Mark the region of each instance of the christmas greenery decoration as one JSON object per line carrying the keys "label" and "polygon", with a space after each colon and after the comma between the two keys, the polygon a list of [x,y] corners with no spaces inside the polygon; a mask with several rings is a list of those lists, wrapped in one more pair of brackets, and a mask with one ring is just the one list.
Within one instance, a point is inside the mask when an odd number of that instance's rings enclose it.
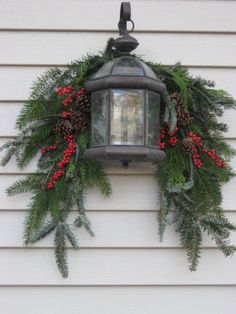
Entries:
{"label": "christmas greenery decoration", "polygon": [[[30,192],[32,196],[25,222],[25,232],[24,237],[26,245],[32,244],[52,233],[54,238],[56,262],[63,277],[68,277],[67,254],[67,241],[77,251],[78,241],[67,220],[72,208],[77,208],[78,214],[74,222],[75,227],[83,227],[92,235],[91,225],[86,215],[84,205],[84,195],[86,188],[96,185],[104,196],[110,196],[112,191],[109,180],[100,163],[86,159],[84,153],[90,143],[89,127],[90,123],[90,98],[83,87],[86,80],[105,63],[119,56],[112,48],[112,39],[110,39],[104,52],[97,55],[90,55],[69,65],[64,69],[54,68],[49,70],[35,82],[30,98],[21,110],[16,123],[19,133],[16,138],[7,142],[2,148],[6,151],[1,163],[4,167],[14,155],[20,168],[25,168],[40,150],[40,155],[36,172],[17,181],[7,189],[7,194],[11,196],[16,194]],[[185,68],[178,64],[172,67],[146,62],[167,86],[168,93],[162,95],[161,116],[160,148],[165,150],[166,158],[162,162],[154,163],[154,174],[160,188],[159,232],[161,239],[167,225],[172,224],[180,235],[181,244],[186,248],[190,269],[195,271],[200,257],[203,234],[207,233],[216,243],[225,256],[231,255],[235,249],[229,242],[230,232],[236,230],[235,226],[226,218],[221,207],[222,196],[221,189],[222,184],[227,183],[234,174],[228,162],[235,153],[231,147],[222,140],[222,132],[227,132],[227,125],[218,122],[217,118],[227,109],[235,108],[234,101],[225,91],[214,89],[214,83],[197,77],[192,77]]]}

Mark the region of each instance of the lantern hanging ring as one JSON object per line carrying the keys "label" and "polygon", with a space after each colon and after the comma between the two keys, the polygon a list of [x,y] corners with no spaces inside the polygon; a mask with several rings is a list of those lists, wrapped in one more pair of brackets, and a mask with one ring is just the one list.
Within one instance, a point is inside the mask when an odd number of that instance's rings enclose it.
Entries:
{"label": "lantern hanging ring", "polygon": [[[137,40],[131,36],[129,35],[134,29],[134,23],[132,19],[131,18],[131,6],[129,2],[123,2],[121,3],[120,12],[120,19],[118,24],[119,32],[120,37],[115,40],[114,43],[114,47],[122,54],[128,54],[135,49],[136,49],[139,44]],[[127,22],[130,22],[132,25],[132,27],[129,31],[127,28]]]}
{"label": "lantern hanging ring", "polygon": [[[120,12],[120,20],[118,23],[118,27],[120,32],[120,36],[124,35],[128,35],[129,33],[133,32],[135,25],[132,19],[131,18],[131,6],[129,2],[123,2],[121,3]],[[128,30],[127,27],[127,22],[131,22],[132,26],[131,30]]]}

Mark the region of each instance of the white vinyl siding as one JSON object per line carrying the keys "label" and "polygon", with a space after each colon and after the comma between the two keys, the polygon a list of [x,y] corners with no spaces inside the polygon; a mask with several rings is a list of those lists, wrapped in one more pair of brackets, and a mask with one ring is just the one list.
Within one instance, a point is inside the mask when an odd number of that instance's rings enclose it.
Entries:
{"label": "white vinyl siding", "polygon": [[[203,243],[202,258],[197,272],[189,272],[185,252],[180,246],[178,236],[172,227],[167,229],[163,242],[159,241],[156,215],[158,208],[158,188],[152,174],[152,166],[148,164],[131,164],[127,170],[114,163],[104,165],[113,185],[113,195],[105,200],[95,188],[86,192],[86,208],[96,236],[92,238],[83,230],[79,230],[80,252],[68,249],[69,279],[61,278],[54,260],[53,241],[51,236],[32,247],[24,247],[22,238],[24,218],[31,195],[21,195],[9,198],[5,193],[6,187],[25,174],[35,171],[36,159],[24,170],[17,169],[13,159],[6,167],[0,169],[0,295],[1,313],[8,314],[154,314],[212,314],[235,314],[236,257],[225,259],[209,238],[205,237]],[[17,134],[14,128],[16,117],[30,93],[31,82],[49,67],[55,65],[62,67],[73,59],[102,50],[108,38],[118,36],[117,25],[121,1],[113,0],[0,0],[0,145]],[[135,52],[145,59],[169,65],[179,62],[188,67],[191,74],[217,81],[215,86],[228,90],[236,99],[236,1],[230,1],[132,0],[131,4],[132,14],[136,27],[134,35],[141,43]],[[223,188],[223,207],[230,220],[236,223],[235,178]],[[230,131],[225,135],[227,142],[236,148],[236,112],[228,112],[222,119],[230,125]],[[232,242],[236,244],[236,234],[232,234]],[[236,170],[236,159],[231,163]],[[73,210],[71,222],[75,214]]]}

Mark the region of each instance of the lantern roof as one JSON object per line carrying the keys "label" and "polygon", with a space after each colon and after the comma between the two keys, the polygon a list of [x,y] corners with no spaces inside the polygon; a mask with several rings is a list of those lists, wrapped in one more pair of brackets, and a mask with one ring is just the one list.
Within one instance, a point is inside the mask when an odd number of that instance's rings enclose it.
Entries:
{"label": "lantern roof", "polygon": [[147,77],[156,80],[160,81],[160,80],[153,71],[150,67],[140,60],[136,58],[129,56],[122,56],[106,63],[93,75],[92,79],[96,79],[105,77],[110,76],[130,76]]}
{"label": "lantern roof", "polygon": [[106,63],[92,76],[90,80],[86,82],[85,86],[88,92],[99,91],[97,90],[112,88],[125,88],[142,89],[146,89],[155,92],[162,93],[166,91],[166,87],[165,86],[149,66],[140,60],[132,56],[127,55],[120,57]]}
{"label": "lantern roof", "polygon": [[[166,87],[149,66],[137,58],[130,55],[130,52],[134,50],[139,44],[136,39],[130,36],[130,34],[134,29],[134,23],[131,19],[131,8],[129,2],[121,2],[120,20],[118,24],[120,35],[118,38],[114,40],[113,45],[122,56],[106,63],[85,83],[85,87],[88,92],[95,92],[100,90],[109,89],[143,89],[158,93],[160,94],[166,92]],[[131,23],[132,27],[129,31],[127,27],[127,22]]]}

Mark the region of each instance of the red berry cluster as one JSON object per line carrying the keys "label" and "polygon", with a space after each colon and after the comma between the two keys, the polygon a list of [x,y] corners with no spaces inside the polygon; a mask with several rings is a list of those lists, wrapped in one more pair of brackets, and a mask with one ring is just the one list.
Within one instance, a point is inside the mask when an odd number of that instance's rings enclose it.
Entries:
{"label": "red berry cluster", "polygon": [[194,166],[199,169],[200,168],[202,167],[202,160],[201,162],[200,155],[198,153],[197,148],[193,148],[193,151],[192,158]]}
{"label": "red berry cluster", "polygon": [[67,107],[68,105],[73,103],[73,100],[74,96],[76,100],[78,98],[82,95],[86,93],[86,92],[85,88],[82,88],[78,91],[77,91],[71,87],[73,86],[70,86],[66,87],[60,87],[57,89],[56,90],[57,95],[60,96],[67,95],[63,102],[62,102],[64,107]]}
{"label": "red berry cluster", "polygon": [[160,149],[163,150],[166,148],[166,143],[162,142],[160,142]]}
{"label": "red berry cluster", "polygon": [[47,189],[53,189],[55,185],[59,179],[64,173],[64,170],[62,169],[60,169],[54,173],[49,180],[47,185]]}
{"label": "red berry cluster", "polygon": [[203,148],[202,151],[210,157],[215,163],[218,168],[226,168],[227,166],[226,162],[221,158],[220,159],[220,154],[217,154],[215,149],[212,149],[208,150],[205,148]]}
{"label": "red berry cluster", "polygon": [[76,151],[76,146],[73,142],[73,135],[68,135],[70,136],[63,138],[68,141],[68,145],[65,151],[64,151],[62,160],[57,163],[57,165],[60,169],[61,168],[69,163],[71,159],[71,157]]}
{"label": "red berry cluster", "polygon": [[68,144],[66,149],[63,154],[63,158],[57,163],[57,167],[59,168],[50,178],[47,185],[47,189],[53,189],[55,185],[60,178],[64,173],[64,171],[62,168],[69,163],[70,163],[72,155],[76,152],[76,146],[73,142],[73,136],[72,134],[65,137],[64,140],[68,141]]}
{"label": "red berry cluster", "polygon": [[[64,173],[63,167],[70,163],[72,155],[75,154],[76,150],[76,146],[73,142],[73,136],[74,135],[70,134],[66,136],[65,135],[64,140],[68,142],[68,143],[67,147],[63,153],[63,157],[57,164],[58,169],[53,174],[49,179],[47,185],[47,189],[53,189],[55,185],[60,178]],[[81,88],[78,92],[72,86],[68,86],[66,87],[60,87],[56,89],[56,94],[59,96],[66,96],[62,103],[64,107],[68,107],[68,105],[71,105],[77,101],[78,101],[79,97],[86,93],[86,92],[85,88]],[[61,118],[68,119],[70,119],[71,114],[73,113],[73,109],[71,107],[69,110],[65,108],[60,114]],[[55,145],[54,146],[44,147],[41,150],[42,155],[49,151],[57,148]]]}
{"label": "red berry cluster", "polygon": [[[86,93],[86,89],[83,87],[81,88],[77,91],[70,86],[66,87],[60,87],[57,89],[56,90],[57,95],[62,96],[66,95],[66,97],[62,102],[63,105],[65,109],[60,113],[61,118],[66,119],[70,119],[71,115],[73,114],[73,110],[71,107],[71,105],[75,104],[80,100],[80,96],[84,95]],[[70,109],[66,108],[70,105]]]}
{"label": "red berry cluster", "polygon": [[166,130],[165,131],[165,127],[164,125],[161,129],[160,134],[160,149],[163,150],[166,148],[166,143],[164,141]]}
{"label": "red berry cluster", "polygon": [[64,107],[66,107],[74,101],[72,99],[73,97],[76,93],[74,89],[73,90],[72,86],[67,86],[69,87],[59,87],[56,91],[56,93],[60,96],[67,95],[65,99],[63,101],[63,103],[62,101]]}
{"label": "red berry cluster", "polygon": [[198,136],[191,131],[187,133],[187,136],[191,138],[192,138],[192,139],[195,143],[197,147],[201,147],[203,146],[201,137],[199,136]]}
{"label": "red berry cluster", "polygon": [[[212,148],[213,149],[208,150],[207,148],[203,146],[201,137],[197,135],[190,131],[187,135],[188,135],[188,137],[192,138],[198,148],[202,150],[202,152],[209,156],[214,162],[218,168],[226,168],[227,166],[226,162],[221,158],[220,157],[220,153],[218,154],[216,154],[216,150]],[[192,157],[194,164],[197,168],[201,168],[202,167],[202,163],[200,159],[200,157],[197,151],[197,148],[194,148]]]}
{"label": "red berry cluster", "polygon": [[167,135],[168,143],[173,147],[175,147],[178,142],[178,138],[177,138],[176,134],[179,129],[178,127],[175,127],[174,131],[172,132],[169,131],[170,127],[168,125],[164,125],[161,130],[160,135],[160,149],[163,150],[165,149],[167,145],[164,141],[166,135]]}
{"label": "red berry cluster", "polygon": [[69,112],[64,111],[61,113],[61,117],[65,119],[71,118],[70,117],[73,112],[72,108],[70,108]]}
{"label": "red berry cluster", "polygon": [[47,147],[42,147],[41,150],[41,154],[44,155],[48,152],[54,150],[58,149],[57,148],[57,146],[56,145],[52,145]]}
{"label": "red berry cluster", "polygon": [[[177,131],[174,131],[176,132],[171,134],[170,133],[169,140],[169,144],[174,147],[175,147],[178,141],[177,136],[176,138],[175,134]],[[176,129],[178,130],[178,128]]]}
{"label": "red berry cluster", "polygon": [[67,86],[69,87],[60,87],[56,89],[56,91],[57,95],[62,96],[65,94],[67,94],[73,89],[72,86]]}

